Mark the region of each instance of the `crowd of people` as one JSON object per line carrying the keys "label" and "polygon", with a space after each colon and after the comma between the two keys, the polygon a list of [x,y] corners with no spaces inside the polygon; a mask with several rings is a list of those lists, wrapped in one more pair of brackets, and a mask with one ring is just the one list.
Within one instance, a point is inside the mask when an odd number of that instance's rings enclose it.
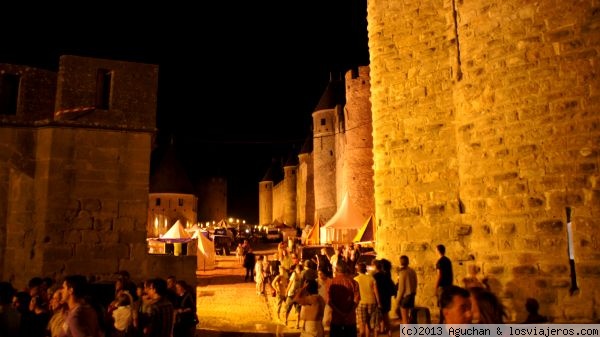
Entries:
{"label": "crowd of people", "polygon": [[152,278],[138,284],[133,284],[127,271],[120,271],[115,276],[114,295],[107,299],[102,298],[102,289],[82,275],[68,275],[59,283],[50,278],[32,278],[24,290],[18,291],[8,282],[0,282],[0,336],[7,337],[169,337],[194,337],[199,318],[196,314],[195,291],[184,281],[172,276],[165,278]]}
{"label": "crowd of people", "polygon": [[[361,252],[353,245],[340,245],[333,256],[328,256],[326,250],[308,260],[301,261],[293,243],[280,243],[277,252],[271,256],[254,254],[251,247],[245,242],[238,247],[239,261],[246,269],[245,281],[255,281],[257,295],[271,295],[277,298],[277,316],[286,326],[293,310],[296,317],[295,328],[302,330],[302,336],[323,336],[328,327],[330,337],[343,336],[377,336],[381,334],[391,336],[390,312],[394,306],[402,324],[419,323],[431,323],[429,308],[415,306],[418,289],[417,273],[410,265],[409,257],[405,255],[400,256],[394,280],[392,276],[392,263],[386,259],[374,259],[371,273],[367,273],[367,265],[356,261]],[[468,267],[469,273],[462,280],[463,286],[456,285],[451,261],[446,255],[445,246],[440,244],[435,248],[439,256],[435,266],[436,272],[434,288],[439,310],[439,323],[456,324],[491,324],[504,323],[507,318],[506,310],[501,301],[477,275],[478,269],[474,264]],[[536,323],[547,322],[546,318],[538,313],[539,305],[536,300],[529,298],[526,305],[529,315],[525,323]]]}
{"label": "crowd of people", "polygon": [[[257,295],[275,297],[277,301],[277,317],[287,325],[293,310],[295,315],[295,328],[301,330],[301,336],[322,337],[328,328],[330,337],[347,336],[371,337],[381,334],[391,336],[390,313],[394,306],[402,324],[417,323],[431,323],[428,308],[414,306],[419,293],[417,275],[406,255],[400,256],[395,280],[392,276],[392,263],[386,259],[374,259],[372,271],[367,274],[367,264],[359,262],[360,250],[353,245],[339,246],[331,257],[324,247],[316,256],[300,261],[294,242],[280,243],[276,253],[271,255],[255,255],[249,243],[245,240],[236,251],[240,263],[246,270],[244,281],[255,281]],[[116,274],[114,293],[107,305],[91,291],[90,282],[82,275],[69,275],[59,283],[50,278],[32,278],[24,290],[17,292],[9,282],[0,282],[0,336],[15,337],[193,337],[198,323],[196,312],[195,293],[186,282],[173,277],[148,279],[138,284],[133,283],[127,270]],[[468,266],[469,274],[462,279],[463,286],[456,285],[451,260],[447,257],[444,245],[435,247],[439,257],[435,265],[436,273],[434,288],[439,310],[439,323],[456,324],[502,324],[508,317],[501,301],[477,275],[477,266]],[[539,314],[539,303],[530,297],[525,304],[529,315],[525,323],[546,323],[547,318]],[[421,318],[419,310],[425,310]]]}

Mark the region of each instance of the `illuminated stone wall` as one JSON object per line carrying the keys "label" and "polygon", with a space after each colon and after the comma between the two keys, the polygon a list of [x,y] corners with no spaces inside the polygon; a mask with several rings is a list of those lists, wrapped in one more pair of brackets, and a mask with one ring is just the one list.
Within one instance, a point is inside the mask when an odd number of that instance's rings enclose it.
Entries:
{"label": "illuminated stone wall", "polygon": [[297,202],[297,224],[303,228],[307,225],[313,225],[315,220],[314,217],[314,174],[312,162],[312,153],[302,153],[298,155],[299,161],[297,179],[297,194],[296,198]]}
{"label": "illuminated stone wall", "polygon": [[292,166],[284,166],[284,174],[283,187],[284,193],[282,201],[283,201],[283,222],[290,226],[296,226],[296,215],[297,207],[296,203],[297,189],[297,164]]}
{"label": "illuminated stone wall", "polygon": [[[468,265],[475,264],[509,310],[511,322],[525,319],[524,302],[528,296],[541,302],[541,313],[558,322],[597,321],[600,298],[600,262],[598,234],[600,230],[600,132],[598,62],[600,27],[599,8],[589,1],[575,2],[550,1],[530,2],[511,0],[499,2],[442,0],[426,2],[378,0],[368,2],[368,21],[371,79],[376,214],[378,219],[377,252],[397,264],[399,254],[408,255],[419,276],[418,305],[427,306],[437,315],[433,292],[437,244],[444,243],[454,264],[456,284],[464,276]],[[572,296],[567,245],[565,207],[573,208],[575,262],[579,291]]]}
{"label": "illuminated stone wall", "polygon": [[[155,275],[149,266],[157,264],[146,253],[146,228],[150,151],[156,111],[157,66],[68,56],[60,59],[59,74],[54,77],[41,70],[39,79],[25,78],[20,87],[19,97],[38,97],[18,101],[18,115],[0,118],[0,223],[0,237],[1,279],[10,280],[17,287],[23,287],[32,276],[51,276],[59,278],[68,274],[77,273],[107,279],[120,269],[128,269],[134,279],[139,280]],[[99,68],[113,71],[109,110],[95,110],[96,73]],[[49,88],[57,90],[55,94],[48,94]],[[48,84],[51,78],[55,78],[55,84]]]}
{"label": "illuminated stone wall", "polygon": [[260,181],[259,184],[259,225],[266,225],[272,223],[273,219],[273,181]]}
{"label": "illuminated stone wall", "polygon": [[[358,67],[355,72],[349,70],[345,75],[345,87],[346,103],[344,107],[345,129],[345,138],[346,146],[342,160],[345,164],[343,175],[344,184],[354,205],[365,220],[374,213],[373,163],[373,155],[372,148],[373,144],[370,96],[370,86],[369,67]],[[343,197],[338,192],[338,198]]]}
{"label": "illuminated stone wall", "polygon": [[158,237],[167,232],[178,220],[186,229],[197,223],[197,210],[198,198],[192,194],[170,193],[150,193],[148,201],[149,202],[147,224],[147,237]]}
{"label": "illuminated stone wall", "polygon": [[335,144],[336,140],[335,133],[335,109],[324,109],[313,112],[313,154],[314,180],[315,211],[318,217],[325,222],[333,216],[337,208],[336,195],[336,163]]}
{"label": "illuminated stone wall", "polygon": [[272,191],[272,196],[273,200],[272,205],[272,221],[278,221],[279,223],[283,223],[285,219],[284,217],[285,193],[285,188],[284,179],[277,184],[274,185]]}

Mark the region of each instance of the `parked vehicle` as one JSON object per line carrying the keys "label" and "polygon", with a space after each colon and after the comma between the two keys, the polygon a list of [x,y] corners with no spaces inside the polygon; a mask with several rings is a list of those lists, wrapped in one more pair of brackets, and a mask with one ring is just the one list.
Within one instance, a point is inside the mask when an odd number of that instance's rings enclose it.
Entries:
{"label": "parked vehicle", "polygon": [[214,243],[216,253],[222,255],[230,255],[231,250],[235,249],[235,243],[233,233],[229,230],[225,228],[219,227],[221,228],[215,228],[213,233],[211,234],[211,238]]}
{"label": "parked vehicle", "polygon": [[283,236],[281,232],[278,229],[274,228],[270,228],[272,229],[268,229],[266,235],[266,241],[278,241],[278,242],[283,240]]}

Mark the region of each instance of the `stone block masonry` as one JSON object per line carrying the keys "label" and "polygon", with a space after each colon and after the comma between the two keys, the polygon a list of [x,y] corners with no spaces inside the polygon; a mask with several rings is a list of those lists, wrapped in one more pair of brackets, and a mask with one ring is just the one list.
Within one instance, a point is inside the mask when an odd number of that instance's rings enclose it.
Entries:
{"label": "stone block masonry", "polygon": [[[594,2],[551,1],[533,2],[510,0],[501,2],[440,0],[426,2],[379,0],[368,2],[368,15],[376,213],[379,220],[377,251],[397,264],[399,254],[407,254],[420,273],[417,304],[435,308],[433,293],[437,244],[445,244],[455,267],[455,280],[459,285],[469,263],[477,265],[509,310],[509,320],[519,322],[525,318],[524,303],[526,298],[535,297],[542,305],[541,312],[559,322],[588,322],[599,319],[598,307],[600,258],[597,235],[600,230],[599,176],[600,146],[599,82],[597,78],[600,47],[600,10]],[[572,295],[566,227],[565,207],[573,208],[575,264],[579,291]]]}

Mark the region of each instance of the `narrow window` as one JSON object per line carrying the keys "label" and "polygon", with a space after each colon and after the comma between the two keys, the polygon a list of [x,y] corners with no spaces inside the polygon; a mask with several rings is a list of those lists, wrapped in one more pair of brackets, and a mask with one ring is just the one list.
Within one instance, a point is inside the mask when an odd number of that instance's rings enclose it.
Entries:
{"label": "narrow window", "polygon": [[161,204],[161,199],[159,198],[158,197],[155,201],[155,205],[158,206],[162,205]]}
{"label": "narrow window", "polygon": [[178,204],[179,206],[183,206],[184,202],[184,200],[180,198],[179,200],[178,198]]}
{"label": "narrow window", "polygon": [[96,92],[96,103],[95,105],[97,109],[101,109],[108,110],[110,101],[110,93],[112,81],[112,71],[105,69],[98,69],[97,75]]}
{"label": "narrow window", "polygon": [[327,125],[326,124],[326,119],[322,118],[320,121],[321,126]]}
{"label": "narrow window", "polygon": [[13,74],[4,74],[0,76],[0,115],[16,115],[18,94],[19,90],[20,76]]}

